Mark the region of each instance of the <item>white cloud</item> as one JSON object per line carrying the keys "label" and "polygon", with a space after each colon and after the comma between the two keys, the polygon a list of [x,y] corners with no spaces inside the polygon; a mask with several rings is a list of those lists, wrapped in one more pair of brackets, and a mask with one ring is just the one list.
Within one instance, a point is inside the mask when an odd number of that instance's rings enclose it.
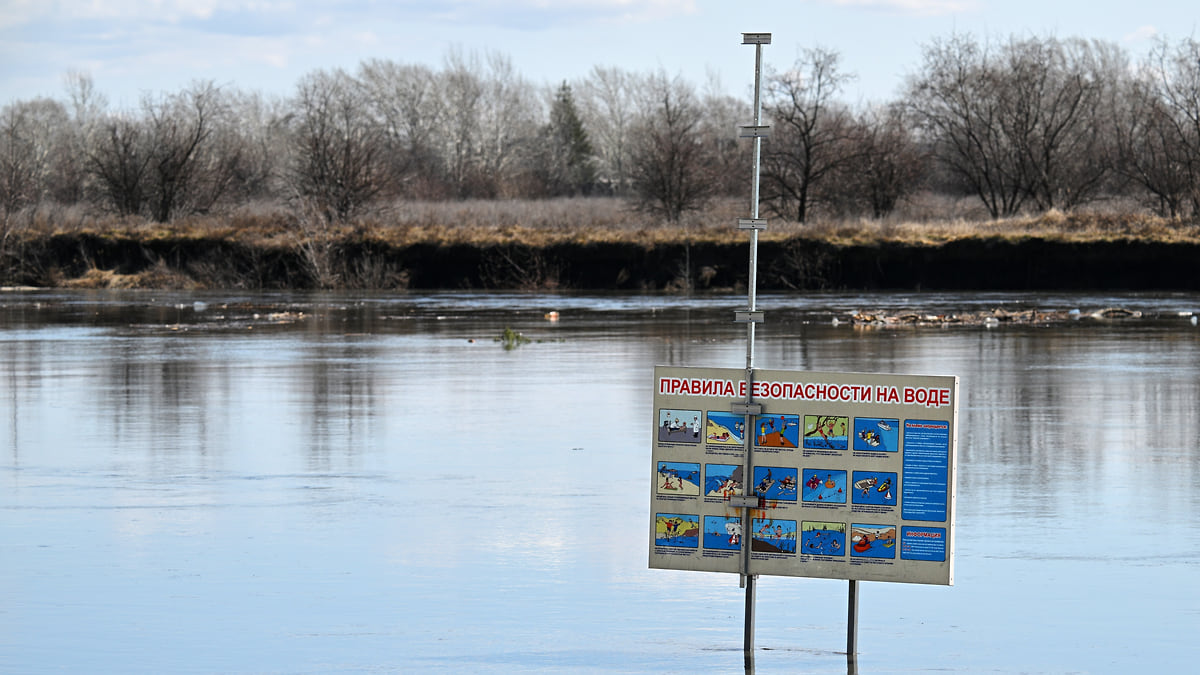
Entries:
{"label": "white cloud", "polygon": [[696,13],[697,0],[403,0],[388,2],[372,0],[94,0],[0,0],[0,28],[20,27],[38,23],[61,24],[72,22],[136,22],[163,25],[210,21],[222,16],[256,17],[263,22],[287,16],[293,18],[330,16],[339,21],[368,17],[407,17],[411,19],[458,22],[462,21],[540,25],[559,23],[577,18],[608,21],[648,21]]}
{"label": "white cloud", "polygon": [[289,66],[289,57],[283,50],[277,51],[264,51],[257,55],[256,60],[272,67],[281,69]]}
{"label": "white cloud", "polygon": [[1153,38],[1158,34],[1158,30],[1153,25],[1143,25],[1132,32],[1124,36],[1122,41],[1126,43],[1135,43],[1145,41]]}
{"label": "white cloud", "polygon": [[980,9],[980,2],[976,0],[820,0],[826,2],[831,2],[836,5],[864,7],[869,9],[890,10],[902,13],[929,15],[940,15],[971,11]]}
{"label": "white cloud", "polygon": [[[501,23],[534,25],[558,22],[563,19],[579,18],[610,21],[648,21],[696,13],[696,0],[447,0],[441,1],[419,0],[411,4],[425,7],[425,9],[409,7],[407,11],[427,18],[454,21],[484,18]],[[401,11],[402,4],[395,7]]]}
{"label": "white cloud", "polygon": [[185,19],[208,19],[218,12],[245,12],[265,14],[292,10],[295,3],[288,1],[268,1],[246,2],[235,0],[157,0],[150,2],[139,0],[5,0],[0,3],[0,25],[20,25],[39,20],[48,19],[58,22],[80,20],[98,20],[113,19],[159,21],[172,23]]}
{"label": "white cloud", "polygon": [[626,13],[628,12],[656,14],[660,13],[673,14],[695,12],[695,0],[458,0],[462,4],[476,4],[505,7],[524,6],[542,9],[605,11]]}
{"label": "white cloud", "polygon": [[372,46],[382,43],[378,35],[373,31],[367,30],[355,34],[354,39],[357,44],[361,46]]}

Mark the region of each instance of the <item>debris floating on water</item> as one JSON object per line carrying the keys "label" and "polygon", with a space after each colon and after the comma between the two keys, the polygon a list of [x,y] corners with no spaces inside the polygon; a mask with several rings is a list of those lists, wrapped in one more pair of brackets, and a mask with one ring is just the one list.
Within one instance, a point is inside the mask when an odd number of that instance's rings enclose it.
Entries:
{"label": "debris floating on water", "polygon": [[[1006,310],[997,308],[990,311],[941,314],[925,314],[909,313],[891,314],[860,311],[852,314],[848,322],[855,327],[894,327],[917,326],[974,325],[993,327],[1003,324],[1046,324],[1076,320],[1085,317],[1100,320],[1114,320],[1142,318],[1142,312],[1123,308],[1105,308],[1085,314],[1080,309],[1062,310]],[[843,322],[836,318],[832,321],[836,325]]]}

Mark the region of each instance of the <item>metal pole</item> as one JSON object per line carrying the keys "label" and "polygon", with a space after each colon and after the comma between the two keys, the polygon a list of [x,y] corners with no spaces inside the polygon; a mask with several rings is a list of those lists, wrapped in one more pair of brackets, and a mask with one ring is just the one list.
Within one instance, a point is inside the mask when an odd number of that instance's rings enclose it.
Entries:
{"label": "metal pole", "polygon": [[[757,296],[756,283],[759,233],[758,229],[751,229],[748,289],[748,311],[752,313],[756,311]],[[759,219],[760,175],[761,147],[762,137],[757,134],[754,138],[754,147],[751,209],[753,219]],[[762,44],[755,44],[754,100],[754,114],[753,123],[756,127],[761,126],[761,86]],[[755,321],[749,321],[748,326],[746,365],[747,370],[754,368]]]}
{"label": "metal pole", "polygon": [[858,625],[859,581],[852,578],[849,582],[848,605],[847,642],[847,658],[848,672],[857,672],[857,631]]}
{"label": "metal pole", "polygon": [[[759,215],[760,171],[762,130],[761,121],[761,90],[762,46],[770,43],[770,34],[743,34],[743,44],[755,44],[754,101],[754,158],[751,206],[752,215],[749,254],[746,361],[746,387],[745,444],[743,472],[743,494],[747,497],[755,497],[753,484],[754,458],[753,400],[755,325],[761,318],[757,318],[757,263],[760,220]],[[750,571],[753,530],[751,512],[747,505],[741,508],[742,533],[742,552],[741,583],[745,588],[744,654],[746,674],[754,672],[754,629],[756,598],[756,577]]]}

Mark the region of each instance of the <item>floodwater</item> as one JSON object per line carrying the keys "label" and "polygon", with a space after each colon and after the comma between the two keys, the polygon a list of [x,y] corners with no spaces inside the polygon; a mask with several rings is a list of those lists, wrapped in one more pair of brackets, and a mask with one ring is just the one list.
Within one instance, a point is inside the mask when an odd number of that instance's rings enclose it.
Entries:
{"label": "floodwater", "polygon": [[[653,365],[745,366],[745,329],[732,321],[745,296],[609,296],[482,294],[323,295],[12,292],[0,294],[0,672],[223,673],[433,672],[742,673],[743,594],[734,575],[647,569]],[[1200,612],[1200,331],[1184,312],[1200,312],[1198,295],[806,295],[760,295],[767,322],[759,327],[754,363],[761,368],[953,375],[961,378],[955,587],[865,583],[860,586],[858,672],[1186,672],[1194,666]],[[846,672],[846,582],[763,576],[757,585],[757,673]],[[935,313],[998,307],[1095,310],[1111,305],[1142,311],[1141,319],[1102,321],[1085,318],[1059,325],[860,330],[831,321],[854,309]],[[509,348],[495,340],[507,327],[532,340]]]}

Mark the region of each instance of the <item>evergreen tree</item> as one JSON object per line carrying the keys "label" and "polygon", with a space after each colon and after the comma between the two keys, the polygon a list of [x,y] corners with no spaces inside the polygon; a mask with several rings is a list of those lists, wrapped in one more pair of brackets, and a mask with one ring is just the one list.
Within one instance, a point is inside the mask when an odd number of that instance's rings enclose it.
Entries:
{"label": "evergreen tree", "polygon": [[551,109],[549,122],[545,129],[546,146],[545,151],[546,156],[541,168],[547,193],[553,196],[589,194],[596,180],[595,153],[578,113],[570,86],[565,81],[557,91]]}

